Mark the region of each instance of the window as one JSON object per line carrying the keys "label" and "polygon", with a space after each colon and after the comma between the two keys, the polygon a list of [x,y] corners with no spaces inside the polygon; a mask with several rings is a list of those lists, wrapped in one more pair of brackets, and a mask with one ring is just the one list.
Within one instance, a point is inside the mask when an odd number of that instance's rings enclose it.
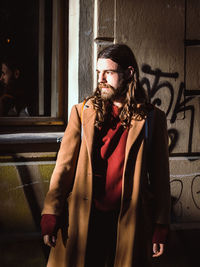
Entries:
{"label": "window", "polygon": [[16,125],[24,126],[31,125],[41,126],[46,125],[62,126],[67,118],[66,97],[66,89],[67,79],[66,75],[67,49],[65,38],[67,35],[67,17],[68,11],[64,0],[57,1],[49,0],[7,0],[0,3],[0,50],[1,72],[0,97],[0,124],[3,129]]}

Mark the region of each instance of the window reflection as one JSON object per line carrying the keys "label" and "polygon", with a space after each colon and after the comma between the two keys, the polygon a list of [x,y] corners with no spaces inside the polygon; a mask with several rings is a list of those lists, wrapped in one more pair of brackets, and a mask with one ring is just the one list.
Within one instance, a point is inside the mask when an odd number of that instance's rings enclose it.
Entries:
{"label": "window reflection", "polygon": [[52,116],[52,102],[51,98],[52,94],[52,35],[53,15],[52,17],[53,4],[55,5],[52,0],[8,0],[0,2],[0,75],[0,117],[31,117]]}
{"label": "window reflection", "polygon": [[12,116],[27,117],[31,115],[31,109],[30,100],[28,96],[28,90],[26,90],[26,84],[24,79],[23,78],[23,73],[22,69],[18,63],[12,58],[6,58],[1,60],[1,68],[0,81],[1,85],[0,102],[0,116]]}

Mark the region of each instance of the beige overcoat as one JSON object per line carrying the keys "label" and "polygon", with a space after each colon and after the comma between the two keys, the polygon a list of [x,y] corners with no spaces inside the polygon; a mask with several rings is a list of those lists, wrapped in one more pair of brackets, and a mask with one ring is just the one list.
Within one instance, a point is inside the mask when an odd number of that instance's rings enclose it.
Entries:
{"label": "beige overcoat", "polygon": [[[155,223],[169,224],[170,202],[169,169],[168,154],[168,140],[165,113],[156,108],[154,108],[150,142],[147,142],[145,136],[145,119],[141,120],[132,120],[127,140],[123,176],[123,182],[121,206],[118,222],[117,243],[116,248],[115,267],[122,267],[151,266],[144,261],[148,252],[151,259],[151,251],[148,250],[151,243],[152,225]],[[62,216],[62,225],[58,235],[56,247],[51,249],[47,267],[84,267],[84,260],[86,248],[89,218],[90,214],[92,198],[92,152],[94,133],[94,123],[96,114],[90,99],[86,104],[82,113],[82,104],[75,105],[72,109],[68,125],[64,134],[58,155],[55,168],[50,183],[50,187],[46,197],[42,214],[52,214]]]}

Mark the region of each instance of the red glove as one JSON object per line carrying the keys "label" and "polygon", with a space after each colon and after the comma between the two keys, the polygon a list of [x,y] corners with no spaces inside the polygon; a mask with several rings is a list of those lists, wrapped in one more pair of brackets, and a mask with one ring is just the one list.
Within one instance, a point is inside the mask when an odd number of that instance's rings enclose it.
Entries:
{"label": "red glove", "polygon": [[42,236],[47,235],[51,235],[49,236],[56,235],[59,227],[59,217],[55,215],[49,214],[44,214],[43,216],[42,214],[41,225],[41,230]]}
{"label": "red glove", "polygon": [[168,234],[169,230],[169,226],[168,225],[160,224],[156,224],[155,227],[152,240],[152,243],[163,244],[167,243],[166,242],[166,241]]}

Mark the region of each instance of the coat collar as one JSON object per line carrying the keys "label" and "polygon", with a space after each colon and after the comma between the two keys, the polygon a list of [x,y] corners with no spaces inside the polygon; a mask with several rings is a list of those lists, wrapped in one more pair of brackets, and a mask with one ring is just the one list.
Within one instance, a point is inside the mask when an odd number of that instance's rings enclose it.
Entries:
{"label": "coat collar", "polygon": [[[96,115],[96,113],[93,107],[91,100],[89,99],[86,103],[84,109],[83,114],[83,123],[82,121],[83,130],[87,144],[89,152],[90,154],[92,151],[92,147],[94,136],[95,127],[94,126]],[[125,155],[125,162],[126,160],[126,159],[132,146],[136,140],[140,133],[144,125],[145,121],[145,119],[141,120],[136,120],[132,119],[131,123],[131,127],[130,127],[127,139]]]}
{"label": "coat collar", "polygon": [[83,110],[83,119],[82,124],[84,136],[86,141],[89,153],[91,156],[92,150],[92,148],[94,136],[95,127],[94,127],[96,115],[96,113],[94,109],[90,99],[86,102],[86,103]]}

